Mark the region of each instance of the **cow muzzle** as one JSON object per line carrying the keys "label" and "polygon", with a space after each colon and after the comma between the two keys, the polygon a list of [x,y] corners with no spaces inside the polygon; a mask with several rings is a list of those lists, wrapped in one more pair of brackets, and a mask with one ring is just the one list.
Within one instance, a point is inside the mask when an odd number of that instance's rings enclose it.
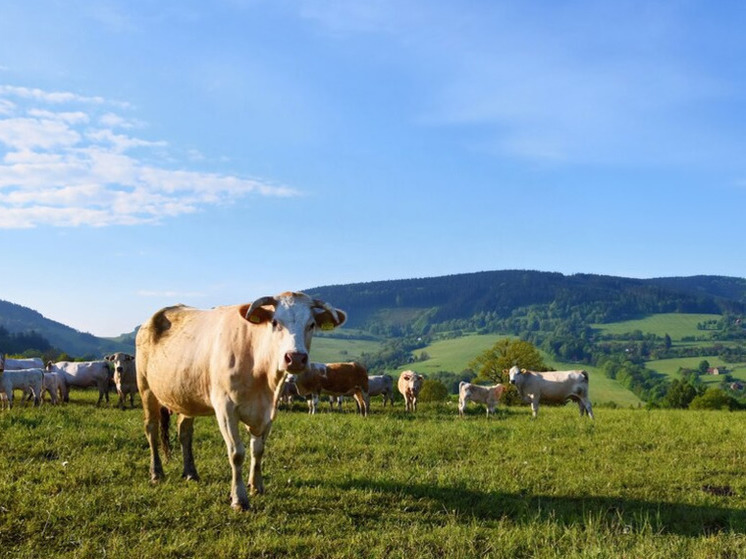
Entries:
{"label": "cow muzzle", "polygon": [[307,368],[308,362],[308,354],[304,352],[286,352],[284,358],[287,372],[302,372]]}

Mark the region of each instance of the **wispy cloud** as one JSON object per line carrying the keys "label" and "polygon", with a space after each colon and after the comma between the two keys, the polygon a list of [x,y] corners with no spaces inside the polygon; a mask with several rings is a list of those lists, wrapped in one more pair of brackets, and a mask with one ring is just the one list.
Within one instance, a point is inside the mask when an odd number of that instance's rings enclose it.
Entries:
{"label": "wispy cloud", "polygon": [[[167,162],[164,155],[169,147],[167,142],[144,139],[133,135],[133,131],[142,128],[142,123],[119,114],[130,109],[129,104],[66,92],[50,92],[39,89],[0,85],[0,206],[3,210],[0,220],[0,228],[31,228],[42,225],[59,227],[129,225],[158,222],[165,218],[196,212],[210,205],[224,204],[249,195],[288,197],[298,195],[297,190],[253,179],[181,168],[172,169],[172,157]],[[187,157],[183,165],[194,161],[194,157]]]}

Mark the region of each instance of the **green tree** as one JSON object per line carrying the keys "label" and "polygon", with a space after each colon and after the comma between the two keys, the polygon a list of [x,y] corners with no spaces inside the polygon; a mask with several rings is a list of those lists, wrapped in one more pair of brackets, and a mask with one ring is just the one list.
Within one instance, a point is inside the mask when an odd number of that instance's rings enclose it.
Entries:
{"label": "green tree", "polygon": [[448,388],[444,383],[438,380],[430,379],[426,379],[423,383],[418,399],[423,402],[438,402],[443,401],[448,398]]}
{"label": "green tree", "polygon": [[477,372],[477,379],[487,381],[491,384],[502,383],[506,388],[501,398],[501,402],[510,405],[519,404],[521,400],[514,386],[510,385],[507,372],[514,364],[520,368],[544,372],[547,368],[539,352],[535,346],[527,341],[504,338],[495,343],[492,347],[475,357],[469,364],[469,368]]}
{"label": "green tree", "polygon": [[712,387],[707,389],[705,393],[700,396],[695,397],[690,404],[690,409],[711,410],[724,410],[731,409],[734,405],[734,400],[721,389]]}
{"label": "green tree", "polygon": [[706,360],[702,360],[699,364],[698,369],[697,369],[700,374],[707,374],[708,370],[710,366],[709,362]]}
{"label": "green tree", "polygon": [[702,392],[698,392],[697,388],[690,383],[680,379],[675,379],[670,385],[666,393],[661,402],[663,407],[672,408],[687,408],[695,397],[699,396]]}
{"label": "green tree", "polygon": [[505,338],[497,341],[494,345],[477,356],[469,364],[469,368],[477,372],[477,379],[497,383],[508,383],[507,372],[514,365],[519,367],[537,371],[543,371],[547,369],[539,352],[534,345],[526,341]]}

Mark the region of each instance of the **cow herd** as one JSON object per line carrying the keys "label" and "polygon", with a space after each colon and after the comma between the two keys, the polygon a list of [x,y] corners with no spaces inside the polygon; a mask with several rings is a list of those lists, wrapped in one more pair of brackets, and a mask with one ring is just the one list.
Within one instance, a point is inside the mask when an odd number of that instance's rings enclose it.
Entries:
{"label": "cow herd", "polygon": [[[296,396],[305,397],[310,414],[316,413],[320,396],[325,395],[339,403],[344,395],[353,398],[361,415],[368,415],[371,396],[382,395],[384,406],[394,400],[393,378],[389,375],[369,376],[361,363],[311,363],[308,358],[314,331],[335,329],[346,322],[346,312],[301,292],[286,292],[276,296],[261,297],[251,303],[203,310],[180,305],[159,309],[137,332],[135,357],[124,353],[111,354],[101,361],[48,363],[45,367],[40,360],[14,360],[0,355],[0,397],[7,395],[8,407],[13,405],[13,392],[20,389],[38,404],[47,390],[54,404],[59,399],[68,400],[68,387],[98,387],[98,403],[108,398],[110,382],[116,386],[120,407],[124,407],[128,396],[133,408],[135,391],[140,393],[144,412],[145,432],[150,451],[150,476],[153,483],[165,477],[159,452],[171,453],[169,431],[171,414],[178,414],[177,431],[183,459],[182,477],[188,480],[199,480],[192,450],[194,418],[200,415],[215,415],[228,452],[231,473],[231,506],[239,511],[249,507],[249,493],[263,493],[262,461],[265,444],[280,402],[288,403]],[[534,418],[540,402],[577,401],[582,414],[593,415],[588,394],[588,374],[584,371],[537,373],[514,367],[505,372],[523,400],[531,403]],[[463,416],[468,401],[485,404],[488,416],[494,412],[505,388],[500,384],[489,387],[463,382],[459,386],[459,415]],[[396,387],[403,397],[407,412],[415,412],[425,377],[410,370],[400,373]],[[248,430],[250,459],[248,485],[243,481],[242,466],[247,452],[239,432],[240,423]]]}

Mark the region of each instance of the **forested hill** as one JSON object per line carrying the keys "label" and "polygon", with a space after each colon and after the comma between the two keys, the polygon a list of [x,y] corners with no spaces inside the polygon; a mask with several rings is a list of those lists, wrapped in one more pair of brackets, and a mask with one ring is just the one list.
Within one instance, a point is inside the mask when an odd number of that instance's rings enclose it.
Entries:
{"label": "forested hill", "polygon": [[[347,329],[358,329],[384,337],[461,329],[491,331],[522,331],[537,316],[543,320],[600,323],[635,318],[654,313],[670,312],[746,314],[746,279],[720,276],[703,276],[639,279],[582,274],[568,276],[558,273],[518,270],[471,273],[429,278],[383,281],[310,288],[305,291],[348,312]],[[134,350],[134,337],[130,332],[116,339],[99,338],[48,319],[32,309],[0,300],[0,352],[21,353],[15,346],[34,344],[33,348],[45,352],[44,341],[48,341],[50,346],[78,357],[89,355],[99,357],[105,353]],[[521,317],[522,325],[505,327],[513,317]],[[350,335],[341,330],[334,335]]]}
{"label": "forested hill", "polygon": [[407,322],[419,327],[483,315],[506,318],[517,310],[537,306],[548,307],[556,318],[580,314],[585,322],[609,322],[634,318],[654,313],[673,312],[721,314],[727,312],[741,314],[746,312],[746,279],[717,276],[641,279],[582,274],[568,276],[558,273],[518,270],[470,273],[430,278],[385,281],[320,287],[307,290],[310,294],[333,303],[349,312],[348,327],[375,330],[382,322],[402,326]]}
{"label": "forested hill", "polygon": [[19,354],[29,349],[44,352],[51,350],[63,351],[75,357],[89,356],[99,358],[104,354],[119,351],[131,351],[134,344],[105,338],[100,338],[88,333],[83,333],[63,324],[47,318],[35,310],[0,299],[0,351],[11,354]]}

